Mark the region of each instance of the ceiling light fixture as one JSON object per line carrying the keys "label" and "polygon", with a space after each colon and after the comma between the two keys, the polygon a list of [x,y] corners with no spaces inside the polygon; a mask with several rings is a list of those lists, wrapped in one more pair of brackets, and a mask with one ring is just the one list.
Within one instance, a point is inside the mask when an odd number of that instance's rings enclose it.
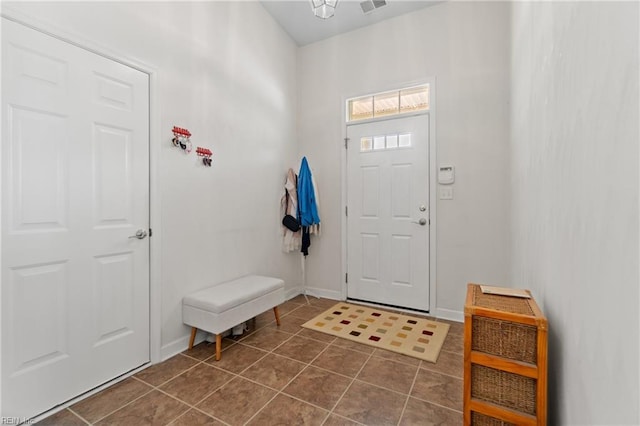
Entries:
{"label": "ceiling light fixture", "polygon": [[322,19],[326,19],[330,18],[334,16],[335,9],[337,6],[338,0],[311,0],[312,8],[315,16]]}

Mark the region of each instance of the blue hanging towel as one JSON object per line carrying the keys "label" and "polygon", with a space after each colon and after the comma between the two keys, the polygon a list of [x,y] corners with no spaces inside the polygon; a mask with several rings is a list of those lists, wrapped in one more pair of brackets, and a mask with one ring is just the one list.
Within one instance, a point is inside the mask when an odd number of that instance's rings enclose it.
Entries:
{"label": "blue hanging towel", "polygon": [[309,226],[319,224],[320,220],[317,209],[311,171],[308,164],[306,157],[303,156],[298,177],[298,192],[299,220],[302,226]]}

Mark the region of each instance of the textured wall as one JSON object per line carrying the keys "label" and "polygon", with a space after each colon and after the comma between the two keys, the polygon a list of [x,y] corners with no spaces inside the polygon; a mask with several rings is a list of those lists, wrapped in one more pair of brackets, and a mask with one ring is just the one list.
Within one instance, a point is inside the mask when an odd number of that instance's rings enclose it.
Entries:
{"label": "textured wall", "polygon": [[341,173],[343,99],[398,87],[406,83],[430,77],[436,77],[435,98],[437,163],[456,165],[456,180],[453,200],[437,202],[437,283],[436,312],[461,317],[468,281],[507,285],[509,258],[508,248],[509,216],[508,206],[509,58],[509,4],[494,2],[446,2],[300,48],[298,60],[299,122],[298,128],[300,153],[307,156],[317,172],[324,234],[313,242],[307,264],[308,286],[339,293],[343,280],[339,266],[341,262]]}
{"label": "textured wall", "polygon": [[513,4],[512,27],[512,114],[511,163],[512,185],[512,283],[531,289],[548,317],[550,324],[549,359],[549,424],[640,424],[638,409],[639,350],[638,283],[638,191],[639,92],[638,87],[638,2],[519,2]]}
{"label": "textured wall", "polygon": [[[162,343],[164,356],[183,349],[188,337],[188,328],[181,323],[181,300],[184,295],[202,287],[253,272],[283,277],[290,288],[299,286],[300,272],[298,259],[282,254],[279,239],[279,198],[287,167],[293,162],[297,152],[295,136],[296,110],[296,46],[258,2],[95,2],[37,3],[25,2],[10,5],[27,15],[76,34],[123,56],[149,64],[157,69],[156,106],[160,109],[161,140],[150,141],[160,149],[161,229],[153,229],[162,239],[161,291],[162,295]],[[191,130],[193,144],[208,147],[214,152],[212,168],[203,167],[194,152],[188,157],[171,145],[171,128],[175,125]]]}

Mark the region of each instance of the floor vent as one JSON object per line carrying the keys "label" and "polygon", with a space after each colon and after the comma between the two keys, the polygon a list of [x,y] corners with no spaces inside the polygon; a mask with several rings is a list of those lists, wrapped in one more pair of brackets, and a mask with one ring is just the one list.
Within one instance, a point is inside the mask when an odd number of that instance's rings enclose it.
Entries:
{"label": "floor vent", "polygon": [[387,5],[387,4],[386,0],[365,0],[360,3],[360,5],[364,13],[367,14],[373,11],[374,10]]}

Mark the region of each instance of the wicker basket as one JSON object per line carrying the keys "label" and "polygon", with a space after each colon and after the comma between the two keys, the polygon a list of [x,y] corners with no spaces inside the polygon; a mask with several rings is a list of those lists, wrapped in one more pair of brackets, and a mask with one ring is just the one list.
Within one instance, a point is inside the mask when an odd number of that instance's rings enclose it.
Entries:
{"label": "wicker basket", "polygon": [[464,406],[464,424],[483,425],[546,425],[547,322],[533,298],[524,298],[484,294],[478,284],[469,284],[465,309]]}
{"label": "wicker basket", "polygon": [[486,416],[475,411],[471,413],[471,423],[476,426],[516,426],[515,424],[503,421],[502,420],[487,416]]}

